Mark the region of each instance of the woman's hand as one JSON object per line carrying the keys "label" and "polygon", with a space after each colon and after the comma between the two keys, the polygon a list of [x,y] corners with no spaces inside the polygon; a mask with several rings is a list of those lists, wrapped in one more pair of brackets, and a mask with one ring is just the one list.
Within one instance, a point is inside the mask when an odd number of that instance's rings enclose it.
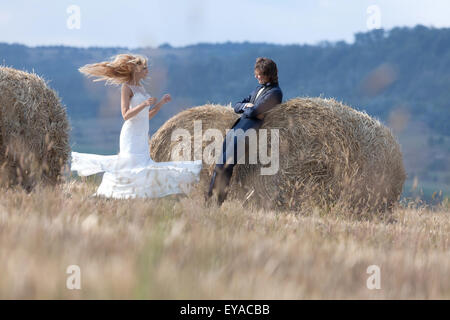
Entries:
{"label": "woman's hand", "polygon": [[[156,103],[155,107],[150,110],[149,111],[149,117],[150,119],[156,115],[156,114],[164,104],[172,100],[170,94],[165,94],[158,103]],[[153,98],[148,99],[149,100]]]}
{"label": "woman's hand", "polygon": [[170,102],[172,100],[170,94],[165,94],[161,99],[161,100],[164,104]]}
{"label": "woman's hand", "polygon": [[157,101],[157,99],[153,97],[149,98],[144,101],[144,103],[146,106],[150,106],[156,103]]}

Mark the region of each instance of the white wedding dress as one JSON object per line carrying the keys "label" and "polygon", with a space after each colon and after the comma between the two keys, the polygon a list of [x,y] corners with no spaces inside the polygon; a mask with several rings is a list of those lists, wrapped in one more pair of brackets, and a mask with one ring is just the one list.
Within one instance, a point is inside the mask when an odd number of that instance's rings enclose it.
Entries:
{"label": "white wedding dress", "polygon": [[[151,159],[150,154],[148,133],[149,129],[149,119],[148,115],[149,107],[145,107],[141,112],[124,122],[120,135],[120,150],[118,155],[101,155],[73,152],[71,154],[71,171],[76,171],[81,176],[89,176],[97,173],[104,172],[103,179],[95,195],[121,199],[141,197],[156,198],[172,194],[189,193],[193,183],[199,182],[202,160],[190,161],[156,162]],[[142,86],[129,86],[133,92],[133,96],[130,102],[130,108],[135,107],[150,96]]]}

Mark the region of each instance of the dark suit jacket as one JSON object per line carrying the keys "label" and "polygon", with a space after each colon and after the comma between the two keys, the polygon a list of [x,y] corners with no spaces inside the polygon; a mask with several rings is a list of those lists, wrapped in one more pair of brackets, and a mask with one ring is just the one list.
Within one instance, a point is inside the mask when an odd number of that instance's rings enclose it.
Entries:
{"label": "dark suit jacket", "polygon": [[[283,94],[277,82],[273,84],[269,83],[268,84],[259,86],[247,97],[241,101],[234,104],[233,108],[236,113],[242,113],[242,116],[233,124],[232,128],[236,129],[240,128],[244,130],[244,131],[250,128],[258,129],[262,124],[264,122],[256,117],[263,114],[282,102]],[[255,106],[248,108],[242,108],[247,103],[251,103]],[[256,100],[256,96],[259,91],[263,87],[265,88]]]}

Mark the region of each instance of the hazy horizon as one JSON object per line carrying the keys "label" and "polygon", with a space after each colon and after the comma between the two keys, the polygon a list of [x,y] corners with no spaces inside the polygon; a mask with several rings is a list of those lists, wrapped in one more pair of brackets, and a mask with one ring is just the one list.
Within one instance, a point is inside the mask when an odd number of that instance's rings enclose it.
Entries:
{"label": "hazy horizon", "polygon": [[[350,45],[354,43],[354,38],[353,41],[339,40],[332,41],[324,39],[325,40],[320,40],[315,43],[283,43],[267,42],[247,41],[249,40],[241,41],[224,41],[220,42],[218,41],[204,42],[200,42],[177,46],[170,43],[163,43],[159,45],[154,47],[144,46],[137,47],[117,46],[106,46],[92,45],[88,46],[76,45],[56,44],[34,45],[29,45],[25,43],[0,41],[0,44],[15,45],[22,45],[30,48],[49,47],[69,47],[85,49],[94,48],[100,48],[104,49],[109,48],[124,48],[132,50],[147,48],[155,49],[167,45],[174,49],[183,48],[200,45],[221,45],[230,43],[235,44],[246,44],[263,45],[286,46],[299,46],[306,45],[315,46],[319,45],[324,42],[334,43],[343,42]],[[439,27],[441,28],[427,26],[420,24],[416,24],[418,25],[399,27],[402,28],[407,28],[412,29],[418,26],[423,26],[428,28],[439,29],[449,29],[449,27]],[[389,29],[383,29],[389,32],[389,31],[397,27]]]}

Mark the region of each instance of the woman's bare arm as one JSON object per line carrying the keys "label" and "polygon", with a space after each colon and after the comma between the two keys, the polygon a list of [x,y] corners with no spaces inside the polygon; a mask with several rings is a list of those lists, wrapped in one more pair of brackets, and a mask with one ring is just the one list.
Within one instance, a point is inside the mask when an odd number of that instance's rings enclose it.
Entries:
{"label": "woman's bare arm", "polygon": [[149,119],[152,119],[159,111],[163,105],[164,103],[161,101],[160,101],[156,103],[154,107],[150,110],[149,111]]}
{"label": "woman's bare arm", "polygon": [[148,106],[156,102],[156,98],[150,98],[133,108],[130,108],[130,101],[133,94],[131,90],[128,86],[124,85],[123,84],[121,91],[121,109],[122,115],[125,121],[135,116],[147,106]]}

